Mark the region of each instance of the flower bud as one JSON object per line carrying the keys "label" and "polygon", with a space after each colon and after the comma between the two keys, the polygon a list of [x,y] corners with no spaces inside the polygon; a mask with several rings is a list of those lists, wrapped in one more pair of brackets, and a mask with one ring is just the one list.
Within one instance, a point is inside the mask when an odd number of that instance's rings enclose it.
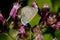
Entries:
{"label": "flower bud", "polygon": [[38,6],[36,2],[33,2],[32,6],[35,8],[38,8]]}
{"label": "flower bud", "polygon": [[44,6],[43,4],[43,8],[42,11],[45,12],[49,12],[50,8],[49,6],[45,4]]}
{"label": "flower bud", "polygon": [[57,22],[54,27],[56,29],[58,29],[60,26],[60,22]]}
{"label": "flower bud", "polygon": [[19,8],[20,6],[21,8],[21,3],[20,5],[17,1],[16,3],[14,3],[13,7],[10,12],[10,16],[12,16],[12,18],[15,18],[17,11]]}
{"label": "flower bud", "polygon": [[2,14],[0,12],[0,19],[3,23],[4,19],[4,18]]}

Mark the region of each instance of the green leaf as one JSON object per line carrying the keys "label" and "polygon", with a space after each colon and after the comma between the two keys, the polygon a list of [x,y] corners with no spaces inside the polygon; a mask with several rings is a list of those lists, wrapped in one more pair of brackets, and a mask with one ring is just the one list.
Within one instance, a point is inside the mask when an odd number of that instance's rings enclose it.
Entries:
{"label": "green leaf", "polygon": [[33,0],[29,0],[28,2],[28,6],[32,6],[32,3],[35,1]]}
{"label": "green leaf", "polygon": [[13,29],[10,29],[8,34],[15,39],[16,39],[16,37],[18,33],[18,31]]}
{"label": "green leaf", "polygon": [[52,40],[53,39],[51,35],[52,34],[44,34],[44,36],[43,40]]}
{"label": "green leaf", "polygon": [[55,35],[58,40],[60,40],[60,29],[58,29],[55,31]]}
{"label": "green leaf", "polygon": [[0,40],[14,40],[6,33],[2,34],[0,34]]}
{"label": "green leaf", "polygon": [[37,13],[36,16],[31,20],[29,24],[32,26],[30,27],[33,27],[38,24],[41,18],[41,15],[40,17]]}

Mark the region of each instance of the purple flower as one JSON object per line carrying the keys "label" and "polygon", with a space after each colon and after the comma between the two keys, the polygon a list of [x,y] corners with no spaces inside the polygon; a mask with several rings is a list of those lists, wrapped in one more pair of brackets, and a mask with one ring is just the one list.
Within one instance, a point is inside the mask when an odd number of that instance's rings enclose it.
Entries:
{"label": "purple flower", "polygon": [[43,39],[43,35],[42,34],[38,34],[37,36],[36,34],[36,40],[42,40]]}
{"label": "purple flower", "polygon": [[38,8],[38,6],[36,2],[33,2],[32,6],[35,8]]}
{"label": "purple flower", "polygon": [[4,18],[2,14],[0,12],[0,21],[2,21],[3,23],[4,19]]}
{"label": "purple flower", "polygon": [[48,18],[52,21],[53,21],[53,17],[48,16],[50,17]]}
{"label": "purple flower", "polygon": [[53,20],[54,21],[53,17],[49,16],[49,18],[47,20],[47,24],[50,24],[48,25],[53,24]]}
{"label": "purple flower", "polygon": [[49,13],[50,7],[48,5],[44,4],[42,9],[42,13],[41,13],[43,20],[41,21],[46,21],[47,18],[50,12]]}
{"label": "purple flower", "polygon": [[24,38],[27,38],[28,36],[26,32],[25,33],[25,29],[24,26],[21,26],[19,30],[21,34],[22,34]]}
{"label": "purple flower", "polygon": [[35,26],[37,27],[33,28],[33,32],[36,34],[37,34],[41,33],[41,29],[40,31],[39,26]]}
{"label": "purple flower", "polygon": [[21,34],[22,32],[22,34],[25,33],[25,29],[24,26],[21,26],[19,30]]}
{"label": "purple flower", "polygon": [[60,26],[60,22],[57,22],[54,27],[56,29],[58,29]]}
{"label": "purple flower", "polygon": [[22,34],[24,38],[27,38],[28,37],[27,33],[24,33]]}
{"label": "purple flower", "polygon": [[10,16],[12,16],[12,18],[15,18],[17,11],[19,8],[20,7],[22,6],[17,2],[15,3],[14,3],[13,7],[10,12]]}
{"label": "purple flower", "polygon": [[50,8],[48,5],[44,4],[43,7],[42,11],[46,13],[49,12]]}

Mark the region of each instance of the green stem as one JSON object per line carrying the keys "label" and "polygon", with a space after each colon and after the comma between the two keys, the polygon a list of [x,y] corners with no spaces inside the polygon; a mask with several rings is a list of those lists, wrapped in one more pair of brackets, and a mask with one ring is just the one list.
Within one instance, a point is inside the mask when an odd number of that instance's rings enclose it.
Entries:
{"label": "green stem", "polygon": [[8,22],[8,21],[11,17],[10,15],[6,21]]}

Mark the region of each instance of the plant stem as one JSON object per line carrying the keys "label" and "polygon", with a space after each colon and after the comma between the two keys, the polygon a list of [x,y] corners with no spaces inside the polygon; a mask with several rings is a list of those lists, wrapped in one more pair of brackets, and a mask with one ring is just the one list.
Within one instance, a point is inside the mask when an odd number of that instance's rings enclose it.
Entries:
{"label": "plant stem", "polygon": [[6,21],[8,22],[8,21],[11,17],[10,15]]}

